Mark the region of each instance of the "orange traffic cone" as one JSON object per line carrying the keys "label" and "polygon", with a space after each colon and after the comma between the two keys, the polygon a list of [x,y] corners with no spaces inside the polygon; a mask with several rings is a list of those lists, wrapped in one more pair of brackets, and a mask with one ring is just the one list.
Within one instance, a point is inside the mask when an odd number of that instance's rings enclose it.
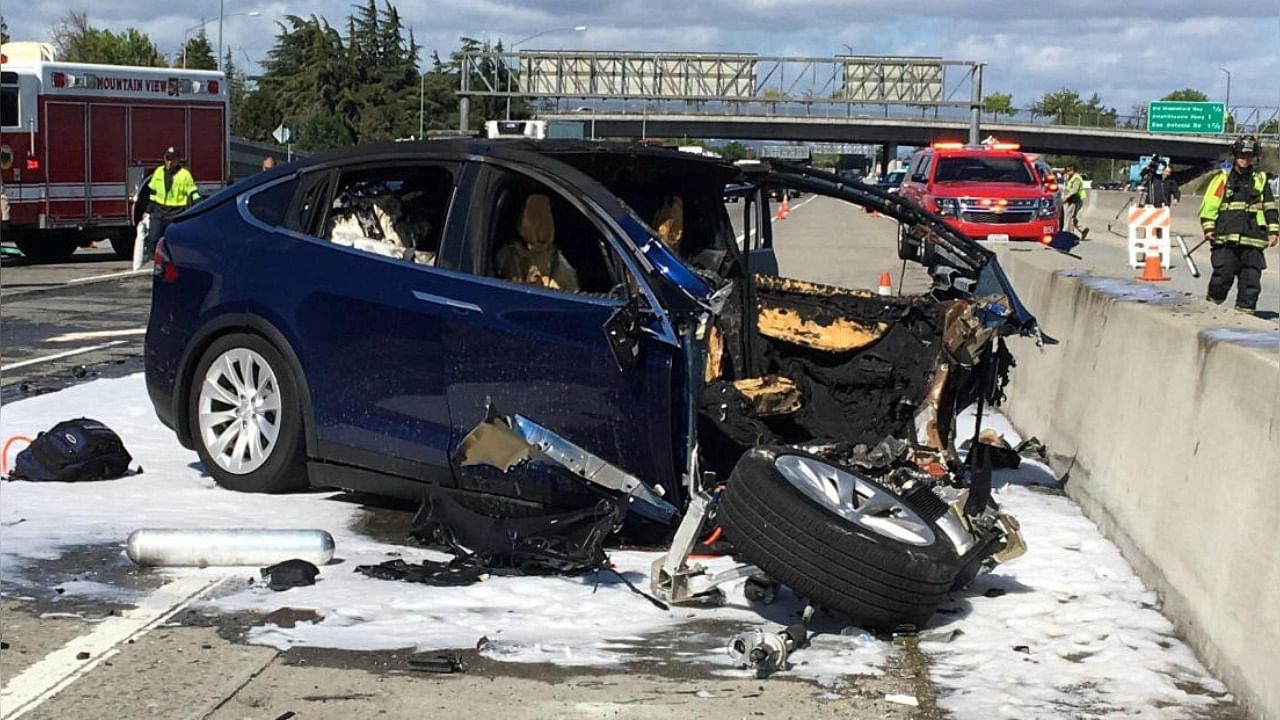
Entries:
{"label": "orange traffic cone", "polygon": [[1145,257],[1145,261],[1142,274],[1138,279],[1145,281],[1168,281],[1172,278],[1164,275],[1162,266],[1161,257],[1158,250],[1155,246],[1149,246]]}
{"label": "orange traffic cone", "polygon": [[781,207],[781,212],[783,220],[789,215],[790,211],[789,198],[785,195],[784,195]]}
{"label": "orange traffic cone", "polygon": [[886,271],[881,273],[879,285],[877,292],[879,296],[892,296],[892,287],[891,276],[889,272]]}

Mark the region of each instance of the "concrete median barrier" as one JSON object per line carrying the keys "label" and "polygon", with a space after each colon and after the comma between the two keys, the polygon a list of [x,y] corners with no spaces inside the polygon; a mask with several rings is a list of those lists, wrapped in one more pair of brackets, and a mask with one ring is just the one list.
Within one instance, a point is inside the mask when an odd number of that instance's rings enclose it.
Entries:
{"label": "concrete median barrier", "polygon": [[1052,451],[1054,470],[1067,477],[1066,490],[1117,545],[1150,587],[1158,592],[1166,614],[1209,666],[1256,716],[1280,719],[1280,559],[1276,553],[1280,513],[1280,337],[1273,323],[1186,301],[1178,294],[1127,280],[1099,279],[1073,268],[1073,260],[1049,251],[1004,248],[1000,258],[1024,301],[1059,344],[1036,349],[1029,340],[1014,340],[1018,364],[1005,411],[1022,433],[1039,436]]}

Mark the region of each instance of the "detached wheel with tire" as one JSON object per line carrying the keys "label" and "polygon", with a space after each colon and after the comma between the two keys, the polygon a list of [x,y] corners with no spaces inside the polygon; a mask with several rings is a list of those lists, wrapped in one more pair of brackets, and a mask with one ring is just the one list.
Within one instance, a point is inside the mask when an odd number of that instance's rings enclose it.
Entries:
{"label": "detached wheel with tire", "polygon": [[739,555],[816,604],[847,614],[859,625],[875,629],[890,629],[904,625],[923,626],[948,594],[961,564],[949,540],[935,523],[910,506],[903,498],[868,478],[811,455],[785,449],[758,448],[745,455],[734,470],[719,503],[720,524]]}
{"label": "detached wheel with tire", "polygon": [[197,367],[189,389],[188,422],[199,457],[210,475],[224,488],[245,492],[280,493],[307,487],[304,434],[300,389],[287,362],[271,343],[256,335],[236,333],[218,338],[207,349]]}

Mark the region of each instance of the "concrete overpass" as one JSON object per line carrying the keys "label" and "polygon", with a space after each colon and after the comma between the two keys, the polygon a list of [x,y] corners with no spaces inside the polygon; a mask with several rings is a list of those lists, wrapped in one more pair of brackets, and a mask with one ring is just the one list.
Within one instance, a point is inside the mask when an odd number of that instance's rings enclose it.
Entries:
{"label": "concrete overpass", "polygon": [[[836,117],[769,115],[727,115],[671,113],[661,114],[576,112],[541,114],[539,119],[583,122],[585,137],[676,137],[866,143],[886,145],[922,146],[938,140],[966,140],[969,129],[968,119],[917,119],[897,117],[882,118],[866,116]],[[1177,164],[1206,165],[1226,157],[1229,137],[1223,136],[1153,134],[1137,129],[1040,124],[985,122],[981,124],[981,136],[993,135],[1002,140],[1020,143],[1026,151],[1069,155],[1116,158],[1155,153],[1168,156]]]}

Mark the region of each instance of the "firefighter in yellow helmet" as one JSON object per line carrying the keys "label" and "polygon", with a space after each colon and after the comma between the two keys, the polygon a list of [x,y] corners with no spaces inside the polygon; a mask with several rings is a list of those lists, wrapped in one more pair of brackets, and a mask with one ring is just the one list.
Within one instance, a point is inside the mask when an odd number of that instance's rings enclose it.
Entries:
{"label": "firefighter in yellow helmet", "polygon": [[1232,144],[1233,166],[1213,177],[1207,188],[1199,211],[1205,238],[1210,242],[1213,271],[1208,287],[1207,299],[1217,304],[1225,302],[1233,281],[1238,279],[1236,310],[1254,314],[1261,289],[1261,275],[1266,266],[1263,250],[1275,246],[1280,239],[1280,209],[1265,172],[1252,166],[1260,148],[1257,138],[1251,135],[1239,138]]}
{"label": "firefighter in yellow helmet", "polygon": [[139,191],[138,205],[144,205],[149,215],[149,227],[144,248],[144,258],[150,258],[157,243],[174,217],[200,198],[195,180],[189,170],[182,166],[178,153],[174,147],[168,147],[164,154],[164,163],[152,175],[149,180]]}

